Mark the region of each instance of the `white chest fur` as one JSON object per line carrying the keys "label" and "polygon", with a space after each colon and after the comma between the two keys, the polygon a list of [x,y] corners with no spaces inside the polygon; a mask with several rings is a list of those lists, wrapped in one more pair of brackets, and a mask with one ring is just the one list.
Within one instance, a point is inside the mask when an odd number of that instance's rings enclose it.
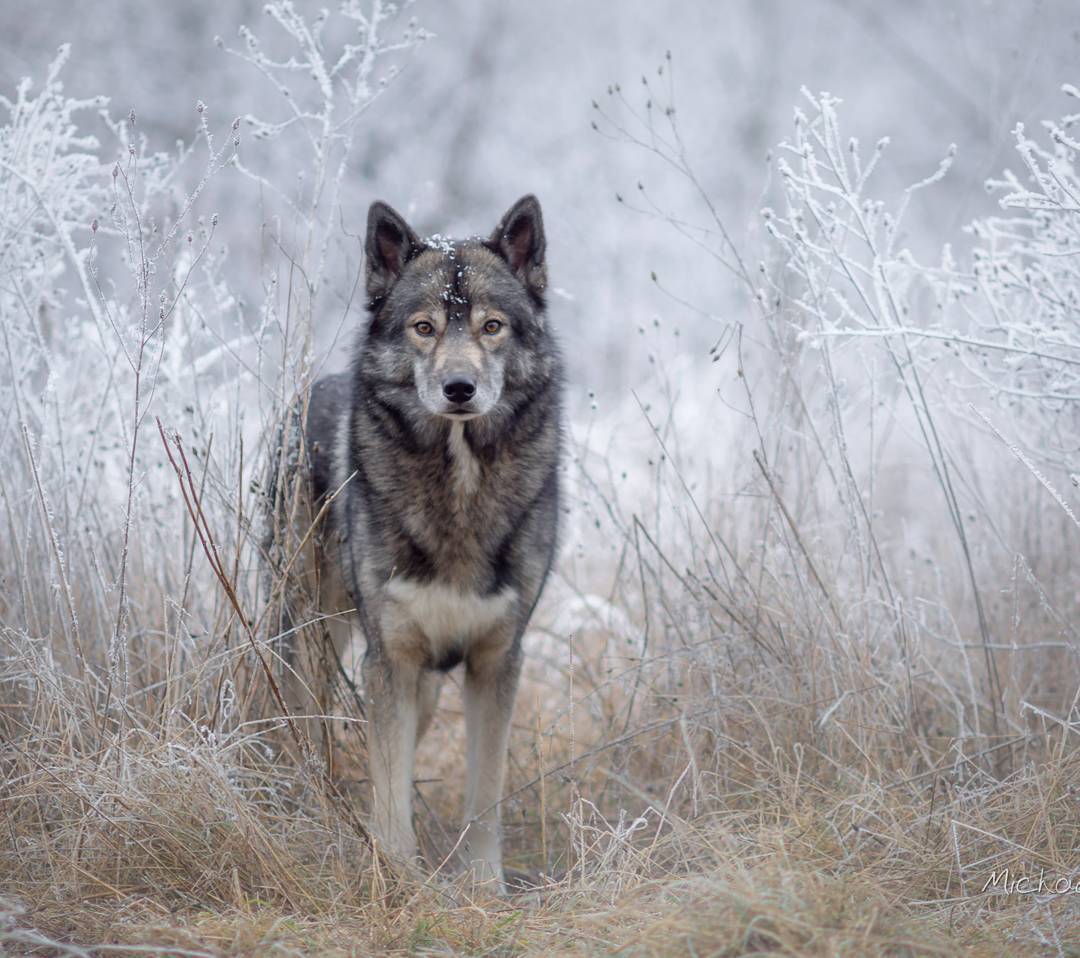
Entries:
{"label": "white chest fur", "polygon": [[434,646],[433,651],[452,643],[468,644],[470,640],[478,638],[488,633],[508,617],[517,593],[509,587],[490,596],[482,596],[438,583],[422,583],[402,578],[394,578],[387,585],[386,594],[412,621]]}

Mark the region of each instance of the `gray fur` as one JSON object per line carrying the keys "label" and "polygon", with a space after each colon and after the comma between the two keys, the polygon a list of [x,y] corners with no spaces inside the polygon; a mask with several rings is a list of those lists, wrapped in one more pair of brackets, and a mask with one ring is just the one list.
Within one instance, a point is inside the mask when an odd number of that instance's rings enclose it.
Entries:
{"label": "gray fur", "polygon": [[409,806],[414,745],[434,711],[442,672],[463,662],[468,749],[467,858],[477,878],[502,881],[499,815],[509,725],[522,659],[522,636],[551,566],[559,514],[558,471],[561,441],[561,360],[545,317],[545,242],[539,203],[530,195],[513,206],[488,239],[422,241],[395,211],[378,202],[370,208],[366,245],[370,320],[349,372],[317,381],[310,394],[307,436],[314,515],[323,496],[339,488],[314,558],[319,579],[345,586],[322,591],[320,613],[344,612],[329,605],[347,603],[367,641],[364,675],[373,799],[372,829],[388,851],[409,859],[416,851]]}

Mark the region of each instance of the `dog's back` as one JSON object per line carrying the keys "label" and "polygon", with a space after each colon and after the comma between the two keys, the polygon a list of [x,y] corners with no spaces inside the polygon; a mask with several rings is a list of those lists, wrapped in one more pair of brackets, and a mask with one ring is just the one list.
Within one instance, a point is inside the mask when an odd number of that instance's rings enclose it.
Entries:
{"label": "dog's back", "polygon": [[310,476],[310,494],[316,513],[330,492],[335,473],[333,456],[339,434],[347,421],[351,392],[350,377],[346,372],[321,378],[313,385],[309,399],[306,426],[306,437],[308,452],[308,468]]}

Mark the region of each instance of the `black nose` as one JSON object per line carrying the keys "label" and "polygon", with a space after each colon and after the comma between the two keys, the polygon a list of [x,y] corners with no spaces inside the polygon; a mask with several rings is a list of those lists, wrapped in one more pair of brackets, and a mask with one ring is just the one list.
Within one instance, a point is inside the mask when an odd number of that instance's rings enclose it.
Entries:
{"label": "black nose", "polygon": [[465,403],[472,399],[476,391],[475,382],[462,377],[457,377],[447,380],[443,385],[443,392],[446,399],[455,404]]}

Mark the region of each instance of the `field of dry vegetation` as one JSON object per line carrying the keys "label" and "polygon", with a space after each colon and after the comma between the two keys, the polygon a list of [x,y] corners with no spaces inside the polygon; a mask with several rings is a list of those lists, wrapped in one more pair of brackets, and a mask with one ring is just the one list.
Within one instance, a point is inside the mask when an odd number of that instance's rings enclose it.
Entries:
{"label": "field of dry vegetation", "polygon": [[[890,205],[874,198],[872,168],[887,150],[847,141],[835,100],[808,96],[777,159],[775,193],[755,249],[732,241],[704,190],[695,227],[633,196],[677,240],[703,247],[742,292],[742,312],[719,321],[695,313],[693,291],[674,291],[673,321],[632,332],[651,373],[634,391],[574,407],[568,430],[565,533],[560,561],[526,639],[529,657],[515,715],[505,817],[509,864],[522,889],[505,900],[474,895],[458,881],[454,850],[463,795],[463,725],[456,687],[449,689],[417,763],[417,824],[427,871],[403,875],[373,854],[367,838],[363,707],[351,685],[362,648],[345,659],[330,734],[302,761],[273,691],[281,644],[266,613],[281,584],[262,574],[266,477],[282,418],[319,372],[312,325],[360,321],[332,241],[354,119],[378,92],[380,6],[344,5],[358,40],[339,59],[285,2],[270,5],[318,89],[290,123],[255,125],[255,138],[305,134],[297,155],[309,185],[288,200],[293,224],[267,256],[263,303],[245,307],[230,291],[213,217],[198,205],[206,182],[248,174],[243,158],[252,125],[213,120],[200,103],[195,143],[177,156],[146,153],[134,116],[111,124],[115,143],[93,143],[79,125],[95,103],[68,98],[57,67],[44,84],[11,93],[0,142],[0,954],[18,955],[1056,955],[1080,955],[1080,655],[1076,496],[1080,339],[1080,194],[1068,117],[1038,146],[1018,132],[1018,176],[991,185],[1005,209],[971,228],[972,255],[923,267],[904,249],[903,217],[950,165]],[[616,88],[596,112],[599,132],[662,158],[673,177],[698,182],[660,84],[633,102]],[[293,80],[252,36],[239,52],[281,89]],[[716,321],[717,341],[706,356],[686,347],[676,325]]]}

